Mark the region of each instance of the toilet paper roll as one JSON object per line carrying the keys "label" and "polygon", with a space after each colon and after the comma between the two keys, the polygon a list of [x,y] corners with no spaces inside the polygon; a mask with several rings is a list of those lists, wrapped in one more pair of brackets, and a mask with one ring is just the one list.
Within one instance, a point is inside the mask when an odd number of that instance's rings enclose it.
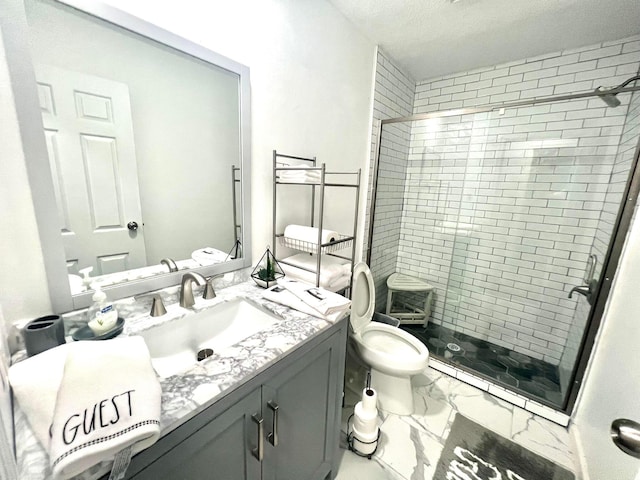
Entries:
{"label": "toilet paper roll", "polygon": [[360,453],[364,455],[370,455],[376,450],[379,431],[377,426],[374,431],[370,432],[362,432],[354,427],[353,432],[353,448]]}
{"label": "toilet paper roll", "polygon": [[362,395],[362,403],[364,411],[371,412],[375,411],[377,416],[377,392],[372,388],[364,388]]}
{"label": "toilet paper roll", "polygon": [[378,422],[377,411],[373,412],[367,411],[363,409],[362,401],[357,403],[354,409],[354,418],[353,423],[354,429],[366,435],[371,435],[378,429]]}
{"label": "toilet paper roll", "polygon": [[[306,242],[317,244],[318,238],[318,229],[314,227],[295,225],[287,225],[284,231],[284,237]],[[339,234],[334,231],[323,229],[321,235],[321,243],[323,244],[335,241],[339,239]]]}

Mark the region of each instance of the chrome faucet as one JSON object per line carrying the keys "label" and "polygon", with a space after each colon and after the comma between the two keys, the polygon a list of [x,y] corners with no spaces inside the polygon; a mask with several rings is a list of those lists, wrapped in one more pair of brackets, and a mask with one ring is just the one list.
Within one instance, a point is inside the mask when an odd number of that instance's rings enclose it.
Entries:
{"label": "chrome faucet", "polygon": [[163,264],[169,268],[169,272],[177,272],[178,268],[174,260],[168,257],[167,258],[163,258],[159,263]]}
{"label": "chrome faucet", "polygon": [[204,286],[207,284],[207,280],[200,274],[196,272],[190,272],[183,275],[181,283],[180,295],[180,299],[179,303],[181,307],[187,308],[191,308],[195,303],[192,287],[192,282],[196,282],[200,286]]}

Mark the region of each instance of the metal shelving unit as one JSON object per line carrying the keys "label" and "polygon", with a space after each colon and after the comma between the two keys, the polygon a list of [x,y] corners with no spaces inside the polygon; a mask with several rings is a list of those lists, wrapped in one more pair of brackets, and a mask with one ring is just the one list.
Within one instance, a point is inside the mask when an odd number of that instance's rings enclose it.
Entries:
{"label": "metal shelving unit", "polygon": [[[324,163],[318,166],[315,157],[307,158],[283,154],[273,150],[273,211],[272,220],[273,242],[273,254],[279,263],[296,267],[313,273],[316,277],[316,286],[320,287],[320,280],[322,255],[328,255],[349,261],[352,274],[355,258],[357,224],[361,177],[361,168],[354,172],[339,172],[327,171]],[[318,238],[316,243],[287,238],[284,234],[277,231],[277,191],[280,186],[303,185],[310,187],[311,192],[310,226],[318,228]],[[325,188],[341,188],[355,189],[355,199],[352,236],[342,235],[336,241],[321,243],[325,212]],[[293,265],[279,258],[277,251],[278,245],[304,252],[316,254],[317,264],[315,270],[303,268],[298,265]],[[319,172],[319,180],[311,182],[304,181],[296,182],[289,179],[284,181],[280,178],[280,174],[286,171]],[[349,248],[351,252],[350,256],[343,255],[337,252]],[[333,181],[336,179],[351,178],[355,181]],[[349,293],[351,292],[352,280],[349,285]]]}

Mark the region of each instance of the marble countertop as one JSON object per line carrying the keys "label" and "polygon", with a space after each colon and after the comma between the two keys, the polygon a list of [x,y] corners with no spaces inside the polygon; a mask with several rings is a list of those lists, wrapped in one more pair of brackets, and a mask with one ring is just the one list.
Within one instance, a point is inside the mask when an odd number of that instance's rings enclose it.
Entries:
{"label": "marble countertop", "polygon": [[[273,364],[295,348],[331,326],[329,321],[307,315],[261,298],[263,290],[249,280],[217,291],[217,298],[210,300],[197,299],[194,309],[200,311],[237,298],[244,298],[267,309],[282,320],[228,348],[220,351],[181,374],[161,379],[162,397],[161,429],[164,436]],[[170,287],[154,293],[160,293],[168,311],[164,316],[152,318],[148,315],[151,298],[139,297],[115,301],[120,316],[126,319],[123,335],[135,335],[142,331],[160,324],[172,321],[194,313],[177,305],[178,287]],[[14,415],[17,461],[21,479],[52,479],[47,452],[36,439],[25,415],[14,401]],[[98,478],[109,471],[111,462],[104,462],[89,469],[75,478],[85,480]],[[87,325],[82,310],[65,316],[65,324],[69,334],[77,327]],[[233,283],[234,279],[228,277],[216,283],[217,290],[226,283]]]}

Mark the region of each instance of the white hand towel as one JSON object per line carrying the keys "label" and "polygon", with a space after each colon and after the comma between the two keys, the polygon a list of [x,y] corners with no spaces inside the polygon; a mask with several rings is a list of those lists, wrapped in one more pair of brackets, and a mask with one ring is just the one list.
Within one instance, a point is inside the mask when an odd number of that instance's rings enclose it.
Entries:
{"label": "white hand towel", "polygon": [[212,247],[208,247],[199,249],[192,252],[191,257],[194,261],[198,262],[201,266],[206,266],[224,262],[229,260],[229,255],[221,250],[216,249]]}
{"label": "white hand towel", "polygon": [[[317,244],[318,238],[318,229],[314,227],[295,225],[289,225],[285,228],[284,237],[306,242]],[[338,240],[340,236],[337,232],[325,229],[323,229],[321,236],[321,243],[324,244]]]}
{"label": "white hand towel", "polygon": [[54,411],[50,447],[50,459],[54,478],[67,479],[102,461],[114,458],[119,452],[128,450],[132,454],[151,446],[160,436],[161,388],[151,364],[148,350],[142,337],[125,337],[99,342],[77,342],[68,353]]}
{"label": "white hand towel", "polygon": [[351,272],[337,279],[330,284],[326,289],[332,292],[337,292],[349,287],[351,280]]}
{"label": "white hand towel", "polygon": [[[321,276],[326,276],[329,282],[345,274],[350,273],[350,264],[347,260],[328,255],[321,255]],[[306,253],[301,253],[282,259],[294,266],[304,269],[307,269],[315,271],[317,267],[317,255]]]}
{"label": "white hand towel", "polygon": [[309,315],[327,320],[333,323],[342,318],[349,311],[348,308],[328,315],[323,315],[305,303],[288,290],[276,284],[275,286],[271,287],[263,292],[263,297],[269,300],[280,304]]}
{"label": "white hand towel", "polygon": [[316,178],[305,176],[301,177],[284,177],[279,179],[279,183],[293,183],[297,184],[301,183],[308,184],[320,184],[320,178]]}
{"label": "white hand towel", "polygon": [[[309,284],[315,285],[316,279],[316,273],[306,271],[299,268],[288,265],[284,263],[279,263],[282,269],[286,276],[292,279],[296,279]],[[320,280],[320,286],[324,288],[328,288],[330,284],[339,278],[333,276],[329,278],[321,273]]]}
{"label": "white hand towel", "polygon": [[18,403],[25,414],[38,440],[44,449],[48,450],[50,437],[49,432],[56,402],[56,398],[63,374],[66,356],[70,348],[74,347],[77,343],[69,343],[45,351],[24,360],[11,366],[9,370],[9,380]]}
{"label": "white hand towel", "polygon": [[327,290],[321,287],[316,287],[313,285],[290,279],[284,278],[278,280],[278,284],[284,287],[305,303],[323,315],[329,315],[336,312],[340,312],[349,308],[351,304],[350,300],[336,293]]}
{"label": "white hand towel", "polygon": [[289,180],[298,180],[319,181],[321,177],[321,173],[320,170],[312,169],[314,167],[301,167],[304,169],[288,170],[284,170],[278,171],[278,175],[280,179]]}

